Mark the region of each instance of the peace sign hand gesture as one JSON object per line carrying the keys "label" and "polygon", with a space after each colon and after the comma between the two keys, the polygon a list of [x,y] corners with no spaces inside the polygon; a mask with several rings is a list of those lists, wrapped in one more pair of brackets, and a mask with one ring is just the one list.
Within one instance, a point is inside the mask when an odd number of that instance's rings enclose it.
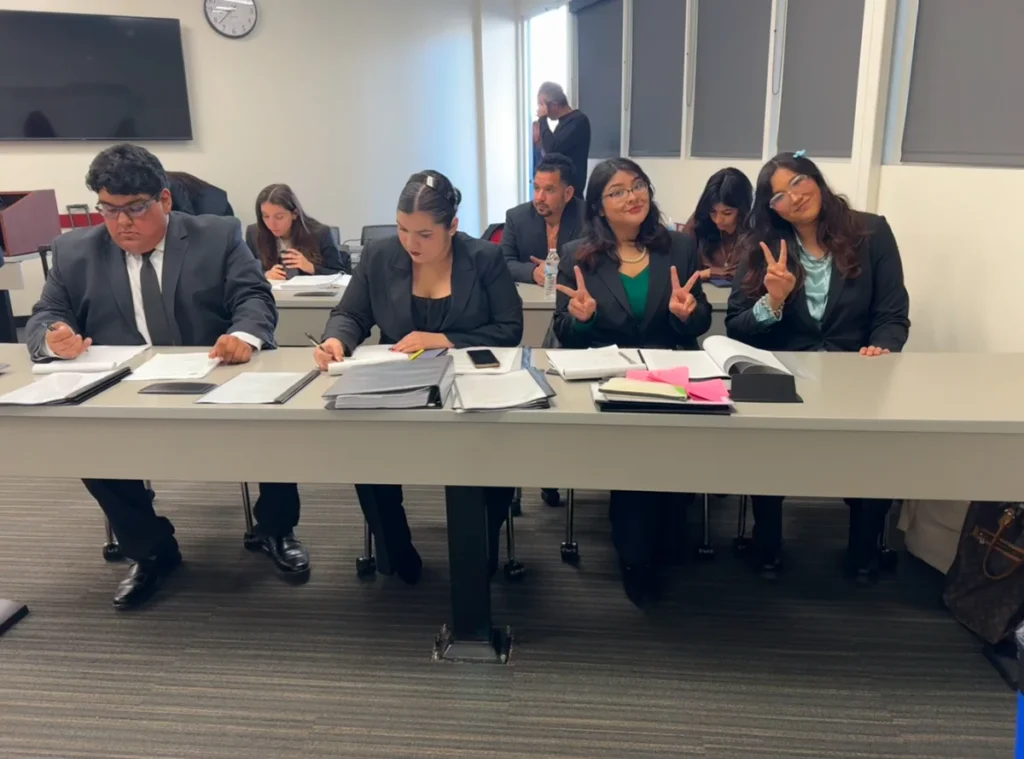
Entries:
{"label": "peace sign hand gesture", "polygon": [[680,285],[677,267],[671,266],[671,275],[672,293],[669,303],[669,311],[682,321],[686,321],[696,308],[697,302],[691,291],[693,287],[700,278],[702,273],[698,270],[692,275],[684,286]]}
{"label": "peace sign hand gesture", "polygon": [[597,302],[589,293],[586,287],[582,272],[579,266],[574,266],[576,281],[576,289],[560,284],[556,285],[556,289],[570,298],[568,305],[568,311],[578,322],[583,323],[589,322],[593,318],[597,308]]}
{"label": "peace sign hand gesture", "polygon": [[795,287],[796,283],[796,277],[787,267],[787,247],[786,240],[781,240],[779,260],[776,260],[767,244],[763,242],[760,243],[767,263],[767,268],[764,280],[764,284],[773,308],[778,308],[782,306]]}

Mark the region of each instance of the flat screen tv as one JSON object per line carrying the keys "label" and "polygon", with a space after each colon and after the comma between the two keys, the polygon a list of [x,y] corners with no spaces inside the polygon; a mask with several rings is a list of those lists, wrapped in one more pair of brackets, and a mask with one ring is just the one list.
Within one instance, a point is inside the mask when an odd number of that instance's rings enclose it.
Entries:
{"label": "flat screen tv", "polygon": [[191,140],[192,132],[179,20],[167,19],[38,12],[0,11],[0,140]]}

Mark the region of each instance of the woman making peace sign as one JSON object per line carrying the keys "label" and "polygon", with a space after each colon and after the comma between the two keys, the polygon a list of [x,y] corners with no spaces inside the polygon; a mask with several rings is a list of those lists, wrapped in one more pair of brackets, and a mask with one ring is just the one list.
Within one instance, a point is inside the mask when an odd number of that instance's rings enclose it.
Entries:
{"label": "woman making peace sign", "polygon": [[[909,335],[909,298],[904,283],[900,254],[893,234],[884,217],[852,211],[845,199],[833,193],[816,165],[801,153],[780,153],[762,168],[756,184],[751,233],[747,236],[728,305],[726,324],[729,337],[772,351],[855,351],[868,358],[901,351]],[[877,575],[878,544],[891,501],[875,499],[846,499],[850,507],[850,531],[846,566],[861,584],[873,582]],[[773,576],[781,561],[781,497],[753,496],[755,548],[763,574]]]}
{"label": "woman making peace sign", "polygon": [[[693,238],[664,229],[649,178],[636,163],[621,157],[600,163],[591,174],[586,194],[586,224],[583,238],[566,246],[560,263],[553,328],[560,343],[566,348],[586,348],[613,345],[636,348],[697,348],[697,338],[710,328],[712,312],[700,285],[699,262]],[[678,501],[673,494],[615,491],[611,494],[612,535],[619,554],[626,594],[638,605],[657,596],[655,552],[658,537],[672,517],[678,516]]]}

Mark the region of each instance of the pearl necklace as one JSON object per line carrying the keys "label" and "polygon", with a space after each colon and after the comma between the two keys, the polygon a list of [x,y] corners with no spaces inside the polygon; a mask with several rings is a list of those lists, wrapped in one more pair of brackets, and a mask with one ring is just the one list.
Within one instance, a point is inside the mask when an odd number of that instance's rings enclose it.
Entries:
{"label": "pearl necklace", "polygon": [[638,257],[632,259],[628,259],[620,256],[621,263],[628,264],[635,264],[641,262],[648,254],[647,248],[642,248]]}

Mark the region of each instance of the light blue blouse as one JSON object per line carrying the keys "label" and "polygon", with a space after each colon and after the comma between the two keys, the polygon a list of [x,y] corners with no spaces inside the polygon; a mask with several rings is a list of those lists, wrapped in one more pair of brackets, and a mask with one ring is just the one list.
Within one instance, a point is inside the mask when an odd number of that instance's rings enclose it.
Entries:
{"label": "light blue blouse", "polygon": [[[807,307],[811,317],[816,321],[820,323],[823,317],[829,292],[832,270],[832,259],[830,253],[818,259],[808,253],[798,238],[796,238],[800,262],[805,272],[805,278],[803,286],[807,301]],[[763,300],[758,300],[753,309],[755,318],[760,324],[773,324],[780,320],[770,310]]]}

